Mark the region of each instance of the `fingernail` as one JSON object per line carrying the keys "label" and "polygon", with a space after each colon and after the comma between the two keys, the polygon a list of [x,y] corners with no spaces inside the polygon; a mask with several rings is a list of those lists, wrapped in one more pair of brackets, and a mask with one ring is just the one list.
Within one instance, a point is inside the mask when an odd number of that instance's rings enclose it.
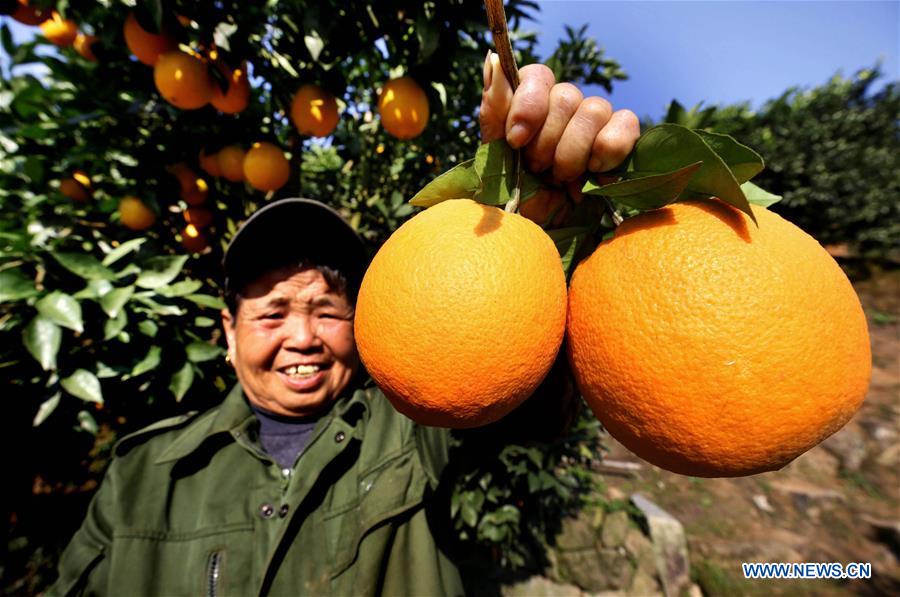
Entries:
{"label": "fingernail", "polygon": [[527,140],[529,132],[527,125],[520,123],[516,123],[511,128],[507,135],[507,142],[514,148],[522,147]]}
{"label": "fingernail", "polygon": [[490,88],[492,81],[492,77],[491,56],[492,52],[488,50],[487,54],[483,68],[483,83],[484,91],[486,91]]}

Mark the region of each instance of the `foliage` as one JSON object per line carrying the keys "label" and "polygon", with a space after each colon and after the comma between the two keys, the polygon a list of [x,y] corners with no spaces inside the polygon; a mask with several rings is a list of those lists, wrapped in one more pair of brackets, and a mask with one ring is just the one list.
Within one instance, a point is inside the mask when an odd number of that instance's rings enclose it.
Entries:
{"label": "foliage", "polygon": [[757,179],[760,185],[784,198],[774,209],[825,244],[847,243],[867,254],[884,255],[900,248],[900,122],[900,85],[891,81],[877,92],[874,85],[881,75],[878,67],[860,71],[850,78],[836,76],[823,85],[807,90],[792,88],[754,113],[747,104],[687,111],[675,102],[670,107],[666,121],[709,128],[735,136],[767,158],[766,168]]}
{"label": "foliage", "polygon": [[[76,524],[115,438],[159,418],[215,404],[234,377],[223,361],[217,317],[221,253],[240,220],[263,203],[280,196],[309,196],[335,205],[374,248],[415,209],[406,201],[435,174],[460,162],[479,145],[476,110],[480,99],[482,62],[491,43],[481,2],[474,0],[370,2],[307,1],[194,3],[181,0],[148,0],[137,3],[138,19],[148,30],[175,29],[183,46],[216,51],[231,66],[248,60],[252,90],[249,108],[237,115],[223,115],[208,107],[193,111],[177,111],[155,93],[152,69],[130,57],[121,28],[134,2],[71,0],[56,7],[99,40],[93,49],[99,61],[90,63],[70,49],[57,50],[41,37],[15,46],[7,23],[0,24],[0,41],[11,61],[0,83],[0,238],[0,367],[11,385],[8,440],[12,446],[35,446],[15,462],[8,480],[17,520],[9,535],[17,547],[17,563],[4,567],[4,584],[19,577],[18,589],[39,590],[46,577],[22,578],[28,556],[51,567],[55,553]],[[211,247],[196,255],[183,248],[186,206],[179,196],[179,182],[167,169],[182,162],[200,173],[197,156],[237,142],[245,148],[255,141],[269,141],[289,151],[292,177],[283,189],[266,195],[242,184],[207,178],[213,221],[207,232]],[[485,484],[499,500],[478,511],[473,533],[471,509],[456,509],[455,522],[470,542],[500,546],[496,559],[511,563],[519,525],[544,525],[532,517],[554,514],[557,487],[523,492],[522,452],[513,451],[465,481]],[[409,142],[387,136],[374,113],[379,85],[400,74],[413,76],[428,93],[432,116],[423,135]],[[292,94],[304,83],[315,83],[337,95],[342,117],[333,135],[326,140],[300,137],[288,119]],[[596,82],[608,87],[622,75],[617,63],[604,57],[581,28],[554,53],[554,68],[579,82]],[[138,234],[121,226],[117,209],[120,198],[138,196],[157,215],[155,226]],[[514,0],[506,6],[518,54],[527,61],[534,60],[535,37],[515,30],[538,7],[528,0]],[[528,452],[527,461],[565,477],[578,459],[565,460],[578,445],[575,441]],[[91,179],[91,197],[82,204],[61,194],[58,181],[83,170]],[[77,508],[48,508],[52,515],[27,514],[35,495],[62,496],[64,491],[81,497]],[[41,540],[41,525],[53,530]]]}

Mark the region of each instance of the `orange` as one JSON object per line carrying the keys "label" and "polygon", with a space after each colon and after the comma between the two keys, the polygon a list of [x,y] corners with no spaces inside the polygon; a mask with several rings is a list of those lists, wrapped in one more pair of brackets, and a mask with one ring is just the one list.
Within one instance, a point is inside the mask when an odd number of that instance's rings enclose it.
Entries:
{"label": "orange", "polygon": [[63,18],[58,12],[53,11],[50,19],[48,19],[40,23],[40,27],[45,37],[54,44],[60,47],[67,47],[72,45],[78,34],[77,26],[73,21]]}
{"label": "orange", "polygon": [[382,125],[388,133],[400,139],[410,139],[418,136],[425,130],[429,116],[429,103],[426,95],[422,88],[409,76],[389,80],[384,86],[379,96],[378,107]]}
{"label": "orange", "polygon": [[126,19],[123,30],[126,45],[135,57],[144,64],[154,66],[162,54],[176,50],[178,45],[174,38],[169,35],[164,31],[159,34],[150,33],[141,27],[133,11]]}
{"label": "orange", "polygon": [[78,33],[73,43],[73,46],[77,53],[87,60],[92,61],[97,61],[96,55],[93,53],[92,46],[97,40],[96,36]]}
{"label": "orange", "polygon": [[213,220],[213,215],[212,211],[204,207],[190,207],[184,211],[184,216],[187,223],[193,225],[196,229],[201,230],[209,226]]}
{"label": "orange", "polygon": [[184,164],[179,163],[168,167],[167,169],[179,182],[181,199],[190,205],[200,205],[206,201],[208,193],[208,186],[205,180],[197,176],[193,170]]}
{"label": "orange", "polygon": [[173,51],[160,56],[154,68],[154,81],[159,92],[169,103],[181,109],[188,110],[201,108],[211,101],[213,90],[213,84],[204,62],[196,57],[180,51]]}
{"label": "orange", "polygon": [[86,202],[90,196],[90,180],[82,173],[76,172],[73,176],[61,180],[59,188],[61,194],[77,202]]}
{"label": "orange", "polygon": [[53,11],[49,8],[39,8],[30,6],[28,0],[18,0],[18,6],[11,15],[13,19],[23,24],[30,26],[37,26],[51,17]]}
{"label": "orange", "polygon": [[223,148],[217,155],[217,161],[221,175],[231,182],[238,182],[244,180],[244,174],[243,165],[245,152],[239,145],[231,145]]}
{"label": "orange", "polygon": [[837,264],[813,238],[771,211],[753,206],[758,227],[738,210],[715,200],[679,203],[628,219],[575,270],[569,290],[568,355],[581,393],[611,435],[643,459],[675,473],[704,477],[749,475],[779,469],[842,427],[860,406],[867,390],[872,361],[865,317],[854,289]]}
{"label": "orange", "polygon": [[205,150],[201,150],[198,157],[198,161],[201,169],[211,176],[216,177],[223,176],[218,162],[217,154],[207,154]]}
{"label": "orange", "polygon": [[289,162],[280,148],[268,142],[255,142],[246,153],[243,163],[244,178],[253,187],[262,191],[273,191],[279,189],[288,181],[290,170]]}
{"label": "orange", "polygon": [[552,241],[537,225],[521,216],[465,199],[444,201],[420,213],[402,225],[379,250],[366,273],[359,292],[355,320],[355,334],[362,363],[399,412],[422,424],[458,428],[475,427],[493,422],[511,411],[535,390],[551,368],[563,338],[566,313],[566,283],[559,255]]}
{"label": "orange", "polygon": [[209,245],[207,240],[194,225],[189,223],[181,232],[181,243],[184,248],[190,252],[197,253],[203,252]]}
{"label": "orange", "polygon": [[218,84],[214,81],[210,103],[219,111],[226,114],[235,114],[241,112],[248,106],[250,89],[247,77],[247,67],[245,62],[239,69],[230,69],[225,65],[220,63],[215,66],[228,80],[228,89],[224,94]]}
{"label": "orange", "polygon": [[124,197],[119,204],[119,211],[121,223],[128,228],[138,231],[150,228],[154,223],[156,219],[156,215],[140,199],[133,197]]}
{"label": "orange", "polygon": [[311,84],[305,84],[298,89],[294,96],[291,106],[291,119],[300,134],[318,137],[326,137],[332,133],[339,121],[338,107],[334,95],[319,86]]}

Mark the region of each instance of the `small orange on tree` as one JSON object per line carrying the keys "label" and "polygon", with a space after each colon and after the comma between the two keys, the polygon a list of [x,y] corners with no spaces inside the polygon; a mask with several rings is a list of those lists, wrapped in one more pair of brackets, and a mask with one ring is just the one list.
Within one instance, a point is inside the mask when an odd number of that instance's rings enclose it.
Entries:
{"label": "small orange on tree", "polygon": [[218,160],[217,154],[208,154],[205,149],[200,151],[198,158],[198,162],[202,170],[211,176],[216,177],[222,176],[222,172]]}
{"label": "small orange on tree", "polygon": [[193,225],[196,229],[201,230],[208,227],[213,222],[213,212],[206,207],[192,206],[185,210],[184,215],[185,221],[189,224]]}
{"label": "small orange on tree", "polygon": [[247,152],[244,158],[243,165],[244,178],[253,187],[262,191],[273,191],[279,189],[288,181],[290,170],[289,162],[280,148],[268,142],[255,142]]}
{"label": "small orange on tree", "polygon": [[71,177],[64,178],[60,182],[59,190],[65,196],[77,202],[85,202],[89,199],[91,192],[91,185],[89,177],[81,171],[75,171]]}
{"label": "small orange on tree", "polygon": [[238,69],[230,69],[224,63],[218,62],[216,67],[228,81],[227,91],[223,92],[217,83],[213,81],[213,88],[210,103],[219,111],[226,114],[235,114],[243,111],[248,106],[250,93],[246,62]]}
{"label": "small orange on tree", "polygon": [[145,230],[151,227],[156,221],[156,214],[139,199],[132,196],[122,198],[119,203],[119,213],[121,223],[128,228],[137,231]]}
{"label": "small orange on tree", "polygon": [[176,50],[178,45],[175,39],[169,35],[165,30],[158,34],[151,33],[142,28],[133,11],[127,18],[123,28],[123,32],[127,47],[136,58],[142,63],[150,66],[154,66],[162,54]]}
{"label": "small orange on tree", "polygon": [[384,85],[379,96],[378,109],[382,125],[388,133],[400,139],[411,139],[421,134],[424,130],[427,124],[429,116],[429,103],[426,94],[416,81],[408,76],[390,80]]}
{"label": "small orange on tree", "polygon": [[98,41],[95,35],[87,35],[82,33],[78,33],[73,43],[73,46],[76,52],[84,58],[92,62],[98,60],[92,49],[92,46]]}
{"label": "small orange on tree", "polygon": [[190,252],[194,253],[198,253],[202,252],[208,248],[209,244],[206,238],[194,224],[189,223],[181,232],[181,243],[184,248]]}
{"label": "small orange on tree", "polygon": [[314,84],[304,84],[298,89],[293,98],[290,113],[293,124],[301,134],[317,137],[326,137],[333,132],[339,121],[338,105],[334,96],[328,91]]}
{"label": "small orange on tree", "polygon": [[154,68],[154,79],[157,89],[166,101],[178,108],[186,110],[198,109],[209,103],[214,87],[205,63],[201,59],[181,51],[173,51],[160,56]]}
{"label": "small orange on tree", "polygon": [[239,182],[244,180],[244,171],[243,167],[245,152],[239,145],[230,145],[221,149],[217,155],[217,160],[220,172],[223,177],[232,182]]}
{"label": "small orange on tree", "polygon": [[27,0],[18,0],[18,6],[11,15],[13,19],[25,25],[32,26],[37,26],[52,16],[52,9],[46,8],[32,7]]}
{"label": "small orange on tree", "polygon": [[40,27],[45,37],[54,44],[60,47],[68,47],[72,45],[78,34],[77,25],[72,21],[68,19],[64,19],[58,12],[54,10],[50,18],[40,23]]}

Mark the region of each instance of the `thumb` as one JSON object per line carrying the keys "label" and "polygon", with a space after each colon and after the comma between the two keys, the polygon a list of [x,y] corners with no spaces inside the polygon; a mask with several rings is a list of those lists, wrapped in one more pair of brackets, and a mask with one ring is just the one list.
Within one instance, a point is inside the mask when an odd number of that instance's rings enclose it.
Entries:
{"label": "thumb", "polygon": [[512,102],[513,92],[500,64],[499,56],[495,53],[489,52],[484,64],[483,74],[484,84],[479,119],[481,131],[482,142],[487,143],[505,137],[506,133],[505,129],[507,116]]}

